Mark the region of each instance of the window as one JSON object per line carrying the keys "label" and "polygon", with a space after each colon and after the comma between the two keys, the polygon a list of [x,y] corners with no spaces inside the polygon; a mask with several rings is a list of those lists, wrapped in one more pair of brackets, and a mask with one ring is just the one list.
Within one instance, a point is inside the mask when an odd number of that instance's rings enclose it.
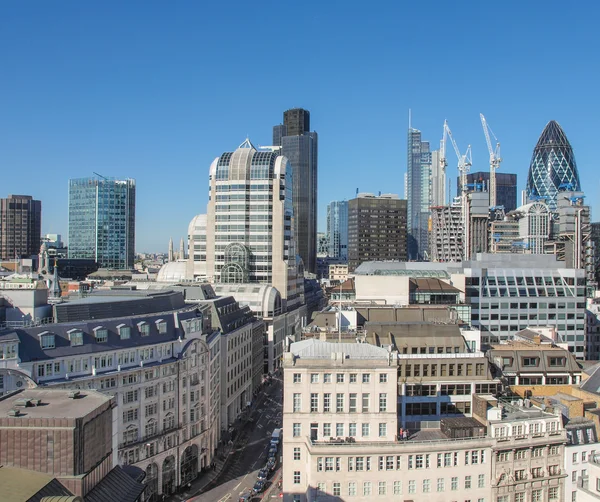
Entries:
{"label": "window", "polygon": [[331,437],[331,423],[324,423],[323,426],[323,436],[326,437]]}
{"label": "window", "polygon": [[516,494],[515,492],[515,497],[514,502],[525,502],[525,492],[517,492]]}
{"label": "window", "polygon": [[338,482],[334,482],[333,485],[333,495],[338,497],[341,496],[341,484]]}
{"label": "window", "polygon": [[364,469],[364,457],[360,456],[361,457],[356,457],[356,471],[363,471]]}
{"label": "window", "polygon": [[387,393],[380,393],[379,396],[379,412],[386,412],[387,410]]}
{"label": "window", "polygon": [[310,402],[310,411],[313,412],[318,412],[318,403],[319,397],[317,393],[311,393]]}
{"label": "window", "polygon": [[301,480],[301,472],[299,471],[294,471],[293,474],[293,483],[296,484],[300,484]]}
{"label": "window", "polygon": [[131,327],[124,324],[119,324],[117,327],[117,331],[119,336],[121,340],[128,339],[130,339]]}
{"label": "window", "polygon": [[294,393],[293,396],[293,412],[300,412],[301,410],[301,394],[299,393]]}
{"label": "window", "polygon": [[479,474],[478,479],[478,488],[485,488],[485,475],[483,474]]}
{"label": "window", "polygon": [[161,334],[166,334],[167,332],[167,322],[162,319],[160,319],[155,322],[157,327],[158,333]]}
{"label": "window", "polygon": [[535,467],[531,469],[532,474],[532,478],[538,478],[543,477],[542,468],[540,467]]}
{"label": "window", "polygon": [[138,390],[134,390],[132,391],[127,391],[123,393],[123,404],[127,404],[138,400]]}
{"label": "window", "polygon": [[362,383],[366,384],[369,383],[370,383],[370,374],[366,373],[364,374],[362,374]]}
{"label": "window", "polygon": [[299,373],[294,373],[293,376],[293,383],[301,383],[301,374]]}
{"label": "window", "polygon": [[55,348],[55,335],[51,334],[47,331],[44,332],[39,334],[40,346],[41,348],[45,350],[47,349],[51,349]]}
{"label": "window", "polygon": [[93,329],[95,338],[97,343],[103,343],[107,342],[108,336],[108,331],[106,328],[102,327],[97,327]]}
{"label": "window", "polygon": [[344,424],[342,423],[336,423],[336,435],[337,437],[341,437],[344,436]]}
{"label": "window", "polygon": [[138,409],[137,408],[133,409],[127,410],[123,412],[123,422],[128,422],[133,421],[138,419]]}
{"label": "window", "polygon": [[345,412],[344,411],[344,394],[342,393],[337,393],[336,396],[336,412],[341,413]]}
{"label": "window", "polygon": [[507,495],[501,495],[497,497],[497,502],[509,502],[509,496]]}
{"label": "window", "polygon": [[363,393],[362,396],[362,412],[364,413],[368,413],[369,411],[370,394],[368,393]]}
{"label": "window", "polygon": [[357,493],[356,486],[356,482],[352,482],[354,481],[348,483],[348,495],[351,496],[355,496]]}
{"label": "window", "polygon": [[336,374],[336,383],[344,383],[344,375],[343,373],[340,373]]}
{"label": "window", "polygon": [[573,463],[577,463],[578,461],[578,456],[577,452],[576,452],[572,454],[572,461]]}
{"label": "window", "polygon": [[387,486],[385,481],[381,481],[379,482],[378,483],[378,495],[386,495],[387,491]]}
{"label": "window", "polygon": [[68,334],[71,346],[79,346],[83,345],[83,332],[80,330],[76,329],[72,329],[67,332]]}
{"label": "window", "polygon": [[379,437],[386,437],[387,435],[387,424],[385,423],[379,423]]}
{"label": "window", "polygon": [[451,480],[451,490],[454,491],[458,490],[458,477],[452,477]]}
{"label": "window", "polygon": [[140,333],[140,336],[149,336],[150,332],[150,326],[147,322],[143,321],[142,321],[137,324],[139,333]]}
{"label": "window", "polygon": [[519,481],[525,479],[525,470],[523,469],[518,469],[514,471],[514,476],[515,480]]}
{"label": "window", "polygon": [[401,481],[394,481],[393,484],[393,494],[396,495],[401,495],[402,493],[402,486]]}
{"label": "window", "polygon": [[323,412],[330,412],[331,404],[331,395],[330,393],[326,393],[324,394],[323,395]]}
{"label": "window", "polygon": [[520,449],[515,451],[515,460],[522,460],[527,458],[527,450],[523,449]]}
{"label": "window", "polygon": [[542,490],[540,489],[536,489],[532,490],[532,499],[531,497],[532,502],[542,502]]}
{"label": "window", "polygon": [[558,487],[550,487],[548,490],[548,500],[550,501],[559,500],[559,491]]}
{"label": "window", "polygon": [[349,426],[349,436],[354,437],[356,437],[357,433],[357,424],[355,423],[350,423]]}
{"label": "window", "polygon": [[356,383],[357,381],[357,374],[355,373],[351,373],[349,377],[350,383]]}
{"label": "window", "polygon": [[559,447],[558,445],[554,445],[549,447],[549,455],[553,456],[559,454]]}
{"label": "window", "polygon": [[408,493],[412,494],[416,493],[416,481],[414,480],[409,480],[408,487]]}
{"label": "window", "polygon": [[379,375],[379,383],[387,383],[387,374],[383,373]]}
{"label": "window", "polygon": [[469,476],[465,476],[464,488],[466,489],[470,489],[471,487],[472,479],[470,475]]}
{"label": "window", "polygon": [[293,426],[293,437],[300,437],[301,435],[301,424],[299,423],[294,423]]}
{"label": "window", "polygon": [[431,490],[431,483],[430,479],[424,479],[422,483],[422,489],[424,493],[429,493]]}
{"label": "window", "polygon": [[331,377],[332,377],[331,373],[326,373],[323,375],[323,379],[324,383],[331,383]]}
{"label": "window", "polygon": [[544,448],[539,448],[533,448],[532,453],[532,457],[541,457],[543,456]]}
{"label": "window", "polygon": [[394,470],[394,456],[386,456],[385,467],[386,470]]}
{"label": "window", "polygon": [[314,384],[319,382],[319,374],[315,373],[311,374],[311,383],[313,383]]}
{"label": "window", "polygon": [[443,492],[445,489],[445,482],[444,478],[437,478],[437,491],[439,492]]}
{"label": "window", "polygon": [[536,357],[524,357],[523,360],[523,366],[529,366],[529,367],[538,365],[538,358]]}
{"label": "window", "polygon": [[368,437],[370,434],[370,424],[368,423],[363,423],[362,426],[362,436],[364,437]]}
{"label": "window", "polygon": [[301,452],[300,447],[294,447],[293,452],[293,460],[301,460]]}
{"label": "window", "polygon": [[372,494],[372,483],[369,481],[365,481],[363,484],[363,494],[364,496],[368,496]]}

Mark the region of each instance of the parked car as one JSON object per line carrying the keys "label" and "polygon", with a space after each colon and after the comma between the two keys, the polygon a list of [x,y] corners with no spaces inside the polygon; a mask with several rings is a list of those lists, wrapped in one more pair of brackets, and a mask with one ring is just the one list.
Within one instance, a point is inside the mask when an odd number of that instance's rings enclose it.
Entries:
{"label": "parked car", "polygon": [[268,456],[276,456],[278,450],[277,446],[271,446],[268,451]]}
{"label": "parked car", "polygon": [[239,501],[237,502],[250,502],[252,497],[252,493],[248,492],[246,492],[239,497]]}
{"label": "parked car", "polygon": [[267,479],[269,471],[268,470],[266,467],[260,470],[259,470],[257,478],[260,481],[264,481]]}
{"label": "parked car", "polygon": [[266,468],[271,472],[275,470],[276,464],[276,459],[273,457],[269,459],[266,465]]}
{"label": "parked car", "polygon": [[253,488],[253,492],[256,494],[258,494],[262,492],[264,490],[265,486],[265,482],[261,480],[258,480],[255,484]]}

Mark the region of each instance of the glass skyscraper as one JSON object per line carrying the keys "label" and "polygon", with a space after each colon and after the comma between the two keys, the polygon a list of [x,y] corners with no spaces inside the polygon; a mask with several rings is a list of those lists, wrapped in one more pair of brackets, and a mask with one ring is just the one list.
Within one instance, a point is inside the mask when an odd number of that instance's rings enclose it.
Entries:
{"label": "glass skyscraper", "polygon": [[68,252],[69,258],[94,259],[102,268],[121,269],[131,269],[134,264],[135,230],[135,203],[136,185],[133,179],[118,180],[114,178],[90,177],[69,180],[69,235]]}
{"label": "glass skyscraper", "polygon": [[310,131],[310,112],[300,108],[284,111],[284,123],[273,127],[273,145],[282,147],[282,153],[288,160],[291,165],[293,173],[293,201],[295,220],[295,233],[298,253],[303,260],[305,270],[312,273],[316,273],[317,231],[317,183],[318,133]]}
{"label": "glass skyscraper", "polygon": [[327,225],[328,247],[328,256],[344,260],[348,260],[348,201],[332,201],[327,208]]}
{"label": "glass skyscraper", "polygon": [[530,198],[543,197],[551,210],[555,210],[557,206],[557,196],[560,186],[570,191],[581,191],[580,182],[574,155],[572,148],[561,126],[555,121],[550,121],[544,129],[534,150],[528,174],[526,189],[527,194]]}
{"label": "glass skyscraper", "polygon": [[[517,174],[496,172],[496,188],[497,206],[504,206],[506,213],[517,208]],[[486,170],[467,174],[467,184],[475,184],[480,183],[484,185],[484,190],[489,192],[490,173]],[[459,175],[457,178],[457,193],[461,193],[461,179]]]}
{"label": "glass skyscraper", "polygon": [[408,133],[407,185],[408,255],[409,260],[423,260],[427,256],[428,246],[428,230],[431,201],[431,188],[430,184],[432,159],[429,142],[421,141],[421,131],[410,127]]}

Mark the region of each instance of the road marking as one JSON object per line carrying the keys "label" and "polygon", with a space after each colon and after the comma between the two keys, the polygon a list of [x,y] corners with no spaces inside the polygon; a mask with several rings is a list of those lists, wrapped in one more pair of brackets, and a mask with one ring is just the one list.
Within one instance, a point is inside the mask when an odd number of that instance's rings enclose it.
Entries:
{"label": "road marking", "polygon": [[227,495],[221,498],[218,502],[225,502],[231,498],[231,494],[227,494]]}

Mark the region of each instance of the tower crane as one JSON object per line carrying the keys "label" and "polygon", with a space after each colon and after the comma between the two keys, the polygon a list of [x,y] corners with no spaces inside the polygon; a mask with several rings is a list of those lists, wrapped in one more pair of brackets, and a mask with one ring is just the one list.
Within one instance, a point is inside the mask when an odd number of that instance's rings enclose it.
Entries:
{"label": "tower crane", "polygon": [[[497,202],[496,175],[496,170],[500,168],[500,164],[503,160],[500,156],[500,144],[497,138],[489,126],[483,114],[480,113],[480,117],[489,153],[490,173],[490,206],[492,207],[496,206]],[[496,146],[495,150],[493,149],[490,137],[490,132],[496,141]]]}
{"label": "tower crane", "polygon": [[458,159],[458,168],[460,179],[461,194],[460,194],[464,235],[463,242],[464,247],[463,252],[463,259],[467,261],[470,257],[470,227],[469,208],[467,194],[467,175],[472,164],[471,145],[468,146],[465,154],[461,154],[446,120],[444,126],[445,135],[450,139]]}

